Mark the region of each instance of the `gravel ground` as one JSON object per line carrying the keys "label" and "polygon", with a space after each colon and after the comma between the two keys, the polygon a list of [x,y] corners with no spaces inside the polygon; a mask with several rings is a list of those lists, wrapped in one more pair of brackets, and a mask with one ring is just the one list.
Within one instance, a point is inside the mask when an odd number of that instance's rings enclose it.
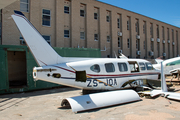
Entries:
{"label": "gravel ground", "polygon": [[[97,120],[95,119],[102,120],[146,120],[156,120],[154,119],[161,120],[180,120],[180,102],[166,99],[162,97],[158,97],[153,99],[140,98],[143,100],[137,102],[120,105],[87,111],[79,113],[73,113],[71,109],[66,109],[61,107],[61,101],[65,98],[70,97],[77,96],[81,94],[81,90],[79,89],[67,87],[59,88],[54,89],[37,91],[22,93],[14,94],[0,95],[0,120],[43,120],[70,120],[68,119],[79,120],[90,119]],[[176,91],[180,93],[180,85],[173,86]]]}

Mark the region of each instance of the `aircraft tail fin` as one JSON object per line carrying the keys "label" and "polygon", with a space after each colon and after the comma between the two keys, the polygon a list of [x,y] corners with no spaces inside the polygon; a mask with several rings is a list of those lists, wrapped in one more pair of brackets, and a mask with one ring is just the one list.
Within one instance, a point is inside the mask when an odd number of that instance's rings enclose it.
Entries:
{"label": "aircraft tail fin", "polygon": [[121,58],[119,59],[128,59],[125,55],[121,53],[119,57]]}
{"label": "aircraft tail fin", "polygon": [[22,12],[18,11],[13,11],[16,13],[13,15],[11,15],[16,24],[24,39],[27,45],[31,51],[35,59],[39,66],[44,66],[48,65],[57,64],[65,62],[62,57],[55,52],[55,51],[46,41],[41,35],[29,21],[24,15]]}

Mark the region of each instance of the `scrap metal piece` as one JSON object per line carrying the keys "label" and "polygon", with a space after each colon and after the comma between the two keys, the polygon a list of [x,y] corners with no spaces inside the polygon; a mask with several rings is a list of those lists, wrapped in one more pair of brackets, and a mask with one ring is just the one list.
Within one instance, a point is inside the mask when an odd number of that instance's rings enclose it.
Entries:
{"label": "scrap metal piece", "polygon": [[[135,91],[131,90],[120,90],[116,91],[113,91],[101,93],[90,94],[81,96],[74,97],[63,99],[61,106],[71,105],[72,111],[76,113],[77,112],[88,110],[92,109],[105,107],[115,105],[126,103],[137,101],[141,100],[139,96]],[[68,102],[69,104],[66,103]]]}

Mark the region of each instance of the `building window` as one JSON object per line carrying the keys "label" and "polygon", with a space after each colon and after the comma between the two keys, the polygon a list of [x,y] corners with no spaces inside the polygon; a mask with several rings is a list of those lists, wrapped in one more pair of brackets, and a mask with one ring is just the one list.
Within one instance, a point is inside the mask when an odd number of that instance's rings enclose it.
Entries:
{"label": "building window", "polygon": [[127,47],[130,48],[130,39],[127,39]]}
{"label": "building window", "polygon": [[99,40],[99,38],[98,34],[94,34],[94,40],[97,41]]}
{"label": "building window", "polygon": [[80,15],[81,17],[85,17],[85,11],[84,10],[80,10]]}
{"label": "building window", "polygon": [[127,22],[127,30],[129,30],[129,19]]}
{"label": "building window", "polygon": [[138,20],[135,24],[136,33],[137,31],[138,33],[138,28],[139,24],[138,26]]}
{"label": "building window", "polygon": [[162,37],[164,41],[164,27],[162,27]]}
{"label": "building window", "polygon": [[20,38],[19,36],[20,41],[20,45],[26,45],[26,42],[24,41],[24,37],[23,39],[21,32],[20,34]]}
{"label": "building window", "polygon": [[143,43],[144,50],[146,46],[145,45],[145,40]]}
{"label": "building window", "polygon": [[[157,43],[157,51],[159,51],[159,43]],[[158,56],[159,56],[159,55],[158,54]]]}
{"label": "building window", "polygon": [[80,32],[80,39],[84,40],[85,38],[85,32]]}
{"label": "building window", "polygon": [[49,10],[43,9],[42,21],[42,25],[46,26],[50,26],[51,15],[51,11]]}
{"label": "building window", "polygon": [[159,38],[159,26],[157,24],[157,38]]}
{"label": "building window", "polygon": [[106,16],[106,21],[109,22],[110,22],[110,16]]}
{"label": "building window", "polygon": [[138,40],[136,40],[136,49],[138,49]]}
{"label": "building window", "polygon": [[25,12],[29,12],[29,0],[20,0],[20,11]]}
{"label": "building window", "polygon": [[121,39],[122,38],[118,37],[118,47],[121,48]]}
{"label": "building window", "polygon": [[43,38],[50,44],[51,44],[51,37],[47,35],[42,35]]}
{"label": "building window", "polygon": [[172,40],[174,43],[174,30],[172,28]]}
{"label": "building window", "polygon": [[70,33],[69,30],[64,30],[64,38],[69,38],[70,37]]}
{"label": "building window", "polygon": [[117,27],[120,28],[120,18],[118,18],[117,21]]}
{"label": "building window", "polygon": [[169,28],[167,28],[167,37],[169,41]]}
{"label": "building window", "polygon": [[94,13],[94,19],[97,20],[98,18],[98,13]]}
{"label": "building window", "polygon": [[110,36],[107,36],[107,42],[110,42],[110,38],[111,40]]}
{"label": "building window", "polygon": [[146,22],[144,20],[143,28],[143,32],[145,35],[146,31]]}
{"label": "building window", "polygon": [[70,8],[68,6],[64,6],[64,13],[69,14],[70,12]]}
{"label": "building window", "polygon": [[153,26],[151,22],[150,31],[150,35],[153,35]]}
{"label": "building window", "polygon": [[137,39],[136,42],[136,49],[139,50],[140,50],[140,40]]}
{"label": "building window", "polygon": [[153,40],[151,43],[151,51],[153,51]]}

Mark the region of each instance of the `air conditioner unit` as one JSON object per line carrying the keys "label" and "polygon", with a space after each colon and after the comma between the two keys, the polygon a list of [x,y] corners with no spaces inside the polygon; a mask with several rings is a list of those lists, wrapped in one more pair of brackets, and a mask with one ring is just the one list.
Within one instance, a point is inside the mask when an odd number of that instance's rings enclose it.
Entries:
{"label": "air conditioner unit", "polygon": [[154,38],[151,38],[151,41],[154,41]]}
{"label": "air conditioner unit", "polygon": [[168,40],[168,43],[170,43],[170,40]]}
{"label": "air conditioner unit", "polygon": [[154,52],[150,51],[149,52],[149,56],[154,56]]}
{"label": "air conditioner unit", "polygon": [[122,52],[122,50],[119,49],[118,52],[120,55]]}
{"label": "air conditioner unit", "polygon": [[141,55],[141,51],[137,51],[136,53],[137,55]]}
{"label": "air conditioner unit", "polygon": [[23,38],[21,41],[20,39],[20,44],[23,45],[27,44],[25,42]]}
{"label": "air conditioner unit", "polygon": [[165,40],[163,40],[164,45],[165,44]]}
{"label": "air conditioner unit", "polygon": [[122,36],[122,32],[118,32],[118,36]]}
{"label": "air conditioner unit", "polygon": [[172,45],[175,45],[175,42],[173,42]]}
{"label": "air conditioner unit", "polygon": [[160,40],[161,39],[157,38],[157,42],[160,42]]}
{"label": "air conditioner unit", "polygon": [[139,39],[140,39],[140,35],[136,35],[136,38]]}
{"label": "air conditioner unit", "polygon": [[164,58],[166,55],[166,53],[163,53]]}

